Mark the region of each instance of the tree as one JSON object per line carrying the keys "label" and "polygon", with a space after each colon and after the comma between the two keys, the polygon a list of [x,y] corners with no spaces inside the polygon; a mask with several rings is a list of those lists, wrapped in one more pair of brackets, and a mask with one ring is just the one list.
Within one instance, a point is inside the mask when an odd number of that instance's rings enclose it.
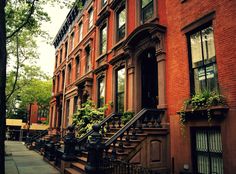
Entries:
{"label": "tree", "polygon": [[[49,2],[56,3],[60,2],[60,0],[40,0],[38,5],[36,4],[36,0],[26,0],[26,2],[32,2],[29,4],[25,3],[25,1],[19,0],[20,1],[14,0],[9,0],[7,5],[12,5],[12,7],[16,7],[15,11],[10,8],[8,9],[6,6],[6,0],[0,0],[0,57],[0,112],[0,173],[5,174],[5,147],[4,142],[5,138],[6,110],[6,98],[5,94],[6,80],[6,68],[7,60],[6,41],[7,38],[8,43],[14,40],[14,36],[19,34],[26,27],[32,35],[33,31],[38,31],[32,28],[38,28],[34,26],[40,26],[40,22],[44,19],[40,17],[47,15],[42,9],[42,4],[45,4]],[[23,6],[24,7],[23,11],[18,9]],[[81,0],[76,0],[76,6],[80,1]],[[7,30],[6,27],[6,18],[8,19],[7,22]],[[18,12],[20,12],[19,15],[14,15]],[[36,10],[37,15],[33,15]],[[6,8],[6,14],[5,11],[5,6]],[[67,2],[66,0],[62,2]],[[13,18],[16,16],[18,18]],[[19,62],[19,60],[16,61]],[[16,19],[14,20],[11,19]],[[17,82],[17,78],[16,79]]]}

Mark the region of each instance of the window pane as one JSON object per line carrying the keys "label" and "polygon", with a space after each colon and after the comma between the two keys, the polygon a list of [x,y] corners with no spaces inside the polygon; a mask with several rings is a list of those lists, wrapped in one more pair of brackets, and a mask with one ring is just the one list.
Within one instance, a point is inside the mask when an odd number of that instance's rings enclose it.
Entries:
{"label": "window pane", "polygon": [[102,27],[101,34],[101,44],[100,42],[101,46],[101,54],[104,54],[106,52],[107,48],[107,29],[106,25],[103,29]]}
{"label": "window pane", "polygon": [[119,28],[123,26],[126,22],[126,10],[124,9],[119,13],[118,17],[119,21],[118,19],[119,22],[118,25]]}
{"label": "window pane", "polygon": [[192,66],[193,68],[198,67],[202,65],[202,56],[201,41],[201,36],[200,32],[198,32],[190,36],[191,46],[191,52],[192,62]]}
{"label": "window pane", "polygon": [[142,0],[142,8],[143,8],[149,4],[149,3],[153,1],[151,0]]}
{"label": "window pane", "polygon": [[154,12],[153,1],[144,1],[146,2],[142,3],[141,18],[141,21],[144,23],[153,16]]}
{"label": "window pane", "polygon": [[213,29],[212,27],[209,27],[203,30],[202,31],[202,37],[203,45],[204,59],[208,60],[209,63],[209,61],[213,61],[215,60],[214,56],[215,58],[215,48],[214,44]]}
{"label": "window pane", "polygon": [[93,24],[93,10],[92,8],[89,12],[89,28],[91,28]]}
{"label": "window pane", "polygon": [[98,87],[98,91],[99,89],[98,94],[98,107],[102,107],[104,105],[105,97],[105,85],[104,78],[100,78],[102,79],[99,79],[98,84],[99,82]]}
{"label": "window pane", "polygon": [[82,33],[83,25],[84,24],[80,23],[79,28],[79,43],[82,39]]}
{"label": "window pane", "polygon": [[199,69],[194,69],[194,79],[195,91],[196,93],[200,92],[206,88],[205,73],[205,72],[204,68],[197,68]]}
{"label": "window pane", "polygon": [[124,112],[124,95],[125,79],[125,69],[123,68],[117,71],[117,80],[116,84],[117,86],[116,90],[117,88],[117,94],[116,92],[117,98],[117,112]]}

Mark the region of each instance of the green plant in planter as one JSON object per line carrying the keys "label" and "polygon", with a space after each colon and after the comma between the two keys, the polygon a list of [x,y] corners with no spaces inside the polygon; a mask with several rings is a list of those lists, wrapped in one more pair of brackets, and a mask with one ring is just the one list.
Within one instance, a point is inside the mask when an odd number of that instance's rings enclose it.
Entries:
{"label": "green plant in planter", "polygon": [[107,105],[104,106],[100,108],[96,108],[96,106],[93,101],[89,100],[87,100],[87,102],[83,104],[82,103],[82,107],[78,109],[76,113],[73,116],[73,124],[75,124],[77,129],[76,134],[77,137],[80,138],[84,136],[85,134],[91,130],[93,125],[96,124],[100,123],[104,118],[104,114],[106,109],[107,109]]}
{"label": "green plant in planter", "polygon": [[186,117],[186,110],[187,110],[191,109],[192,111],[193,112],[197,110],[203,109],[207,110],[208,117],[208,121],[211,121],[211,115],[210,108],[213,106],[223,106],[227,105],[226,98],[215,91],[207,91],[207,90],[200,93],[198,93],[192,96],[192,98],[185,100],[183,105],[179,113],[180,117],[180,124],[183,129],[185,127]]}
{"label": "green plant in planter", "polygon": [[134,114],[134,112],[124,112],[121,118],[122,120],[122,122],[124,125],[133,118]]}

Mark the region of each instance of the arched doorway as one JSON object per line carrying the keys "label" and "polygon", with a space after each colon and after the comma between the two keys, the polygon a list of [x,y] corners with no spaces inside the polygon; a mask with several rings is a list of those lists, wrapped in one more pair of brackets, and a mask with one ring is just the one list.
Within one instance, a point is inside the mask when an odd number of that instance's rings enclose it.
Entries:
{"label": "arched doorway", "polygon": [[153,48],[152,48],[145,50],[139,57],[140,61],[139,61],[141,66],[140,67],[141,73],[140,77],[141,83],[141,107],[144,108],[156,108],[157,104],[158,88],[158,78],[157,74],[158,70],[157,67],[157,63],[155,55],[155,49]]}

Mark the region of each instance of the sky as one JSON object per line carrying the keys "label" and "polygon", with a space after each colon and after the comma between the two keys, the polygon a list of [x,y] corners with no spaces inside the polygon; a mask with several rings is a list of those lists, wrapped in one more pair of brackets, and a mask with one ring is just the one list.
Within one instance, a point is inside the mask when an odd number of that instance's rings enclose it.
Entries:
{"label": "sky", "polygon": [[[38,47],[39,59],[37,63],[38,63],[38,66],[40,66],[42,70],[48,74],[48,75],[53,76],[54,65],[55,59],[55,49],[52,43],[48,43],[44,40],[46,39],[40,39],[40,37],[37,41]],[[54,38],[56,35],[62,24],[65,19],[66,16],[69,11],[69,9],[65,8],[61,9],[59,6],[47,6],[49,5],[45,6],[45,9],[48,13],[51,18],[51,22],[44,22],[42,26],[42,29],[49,32],[50,37]],[[49,39],[50,42],[52,42],[52,38],[51,40]]]}

